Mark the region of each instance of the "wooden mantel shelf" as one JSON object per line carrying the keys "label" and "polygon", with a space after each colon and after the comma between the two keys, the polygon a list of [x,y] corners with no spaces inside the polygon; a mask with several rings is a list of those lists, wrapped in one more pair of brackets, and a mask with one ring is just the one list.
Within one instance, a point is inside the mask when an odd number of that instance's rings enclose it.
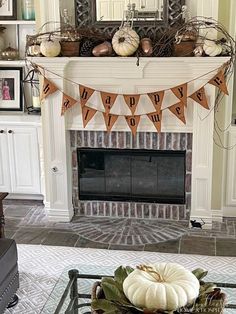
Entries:
{"label": "wooden mantel shelf", "polygon": [[[64,64],[70,62],[87,62],[91,63],[95,62],[104,63],[115,63],[119,62],[126,63],[133,63],[135,66],[137,62],[137,57],[55,57],[51,58],[45,57],[28,57],[28,61],[29,60],[35,63],[41,64],[54,63]],[[226,56],[227,57],[140,57],[139,62],[141,63],[139,64],[152,62],[173,63],[179,63],[206,64],[210,63],[210,64],[214,63],[215,64],[222,63],[222,64],[230,60],[230,57]]]}

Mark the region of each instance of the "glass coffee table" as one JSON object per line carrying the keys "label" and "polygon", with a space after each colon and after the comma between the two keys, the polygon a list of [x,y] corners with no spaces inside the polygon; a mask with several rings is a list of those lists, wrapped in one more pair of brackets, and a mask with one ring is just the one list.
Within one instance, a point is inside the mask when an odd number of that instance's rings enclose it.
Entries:
{"label": "glass coffee table", "polygon": [[[117,267],[108,266],[82,265],[72,265],[71,267],[67,267],[62,273],[58,281],[50,295],[41,313],[42,314],[87,314],[91,313],[91,309],[90,305],[91,299],[91,292],[93,284],[101,279],[102,277],[113,276],[114,272]],[[236,314],[236,274],[217,274],[209,271],[208,275],[204,279],[204,281],[216,283],[218,287],[221,287],[222,291],[227,294],[227,304],[223,314]]]}

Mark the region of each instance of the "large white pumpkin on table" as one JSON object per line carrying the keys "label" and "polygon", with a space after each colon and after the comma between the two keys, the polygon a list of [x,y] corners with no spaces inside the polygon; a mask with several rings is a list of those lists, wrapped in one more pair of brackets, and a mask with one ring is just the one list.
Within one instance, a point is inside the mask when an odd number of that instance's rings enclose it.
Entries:
{"label": "large white pumpkin on table", "polygon": [[129,26],[125,26],[121,28],[114,34],[112,41],[112,45],[114,50],[117,54],[117,55],[125,57],[130,56],[135,53],[139,46],[140,40],[139,35]]}
{"label": "large white pumpkin on table", "polygon": [[193,303],[199,294],[200,285],[198,280],[191,272],[180,265],[175,263],[160,263],[149,266],[142,265],[138,267],[124,280],[123,289],[126,296],[132,304],[139,308],[151,310],[162,310],[173,311],[188,304]]}

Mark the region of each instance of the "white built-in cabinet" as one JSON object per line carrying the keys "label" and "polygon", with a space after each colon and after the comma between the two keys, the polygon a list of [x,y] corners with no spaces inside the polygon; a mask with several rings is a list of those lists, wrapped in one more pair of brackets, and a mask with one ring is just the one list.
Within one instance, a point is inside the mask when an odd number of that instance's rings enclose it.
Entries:
{"label": "white built-in cabinet", "polygon": [[38,132],[36,127],[32,126],[22,126],[11,124],[0,124],[0,192],[5,192],[21,194],[41,194],[40,181],[40,162],[39,153]]}

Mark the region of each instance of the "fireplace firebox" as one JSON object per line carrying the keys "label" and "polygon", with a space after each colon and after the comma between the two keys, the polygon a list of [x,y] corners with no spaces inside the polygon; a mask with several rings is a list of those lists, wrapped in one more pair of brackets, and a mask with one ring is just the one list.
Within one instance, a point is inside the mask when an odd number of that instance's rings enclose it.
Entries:
{"label": "fireplace firebox", "polygon": [[77,150],[79,165],[78,169],[79,187],[79,196],[80,200],[128,201],[153,203],[174,204],[185,204],[185,189],[186,167],[186,151],[167,151],[131,149],[101,149],[79,148]]}

